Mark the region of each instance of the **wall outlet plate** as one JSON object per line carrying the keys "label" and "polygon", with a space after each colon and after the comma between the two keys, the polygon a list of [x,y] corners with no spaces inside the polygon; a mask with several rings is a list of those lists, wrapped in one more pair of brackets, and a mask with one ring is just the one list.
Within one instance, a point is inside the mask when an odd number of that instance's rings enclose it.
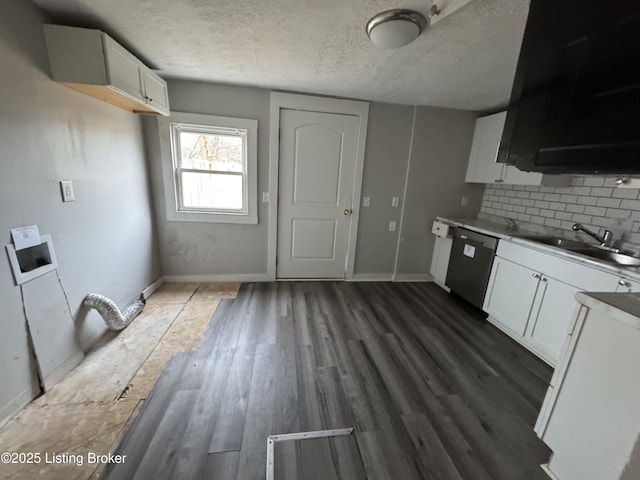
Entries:
{"label": "wall outlet plate", "polygon": [[60,181],[60,185],[62,197],[63,202],[71,202],[75,200],[75,195],[72,180],[66,181]]}
{"label": "wall outlet plate", "polygon": [[392,198],[392,207],[398,207],[399,205],[400,198],[395,196],[393,197]]}
{"label": "wall outlet plate", "polygon": [[363,198],[363,202],[362,206],[365,207],[370,207],[370,205],[371,197],[367,196],[364,196]]}

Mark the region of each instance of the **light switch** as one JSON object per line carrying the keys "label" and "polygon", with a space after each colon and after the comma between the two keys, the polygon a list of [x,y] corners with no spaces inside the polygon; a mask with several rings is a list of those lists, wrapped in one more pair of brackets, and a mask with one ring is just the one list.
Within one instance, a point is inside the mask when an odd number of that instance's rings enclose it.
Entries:
{"label": "light switch", "polygon": [[396,196],[392,197],[392,207],[398,207],[399,205],[399,197],[394,197]]}
{"label": "light switch", "polygon": [[365,196],[364,198],[363,196],[363,202],[362,206],[365,207],[370,207],[370,203],[371,199],[369,196]]}
{"label": "light switch", "polygon": [[390,221],[389,224],[389,231],[393,232],[396,231],[396,221]]}
{"label": "light switch", "polygon": [[74,190],[72,181],[60,181],[60,184],[63,202],[71,202],[75,200]]}
{"label": "light switch", "polygon": [[462,196],[461,201],[461,206],[463,206],[463,207],[468,205],[468,196]]}

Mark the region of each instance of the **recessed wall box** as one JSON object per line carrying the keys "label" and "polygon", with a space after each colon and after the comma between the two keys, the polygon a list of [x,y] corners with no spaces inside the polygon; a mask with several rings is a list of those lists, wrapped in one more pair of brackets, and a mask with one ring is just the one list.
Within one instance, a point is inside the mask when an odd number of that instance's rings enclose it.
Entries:
{"label": "recessed wall box", "polygon": [[58,265],[50,234],[41,235],[42,244],[37,245],[16,251],[13,244],[6,245],[6,249],[8,254],[16,285],[22,284],[56,269]]}

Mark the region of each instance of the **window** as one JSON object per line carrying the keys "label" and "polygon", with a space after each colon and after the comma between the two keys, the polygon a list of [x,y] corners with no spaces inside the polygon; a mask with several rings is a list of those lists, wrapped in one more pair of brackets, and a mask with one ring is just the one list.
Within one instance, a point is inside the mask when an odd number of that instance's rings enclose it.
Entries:
{"label": "window", "polygon": [[256,149],[257,139],[257,121],[251,120],[203,115],[172,113],[169,122],[171,149],[171,186],[169,190],[173,196],[167,214],[168,220],[240,223],[257,223]]}
{"label": "window", "polygon": [[247,131],[243,129],[232,129],[220,127],[211,127],[171,123],[178,198],[178,210],[183,211],[202,211],[238,213],[247,214],[247,174],[246,147]]}

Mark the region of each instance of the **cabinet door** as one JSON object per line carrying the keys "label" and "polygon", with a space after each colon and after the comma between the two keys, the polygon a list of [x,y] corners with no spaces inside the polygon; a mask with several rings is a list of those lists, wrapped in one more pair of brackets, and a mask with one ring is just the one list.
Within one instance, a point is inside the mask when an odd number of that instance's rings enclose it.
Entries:
{"label": "cabinet door", "polygon": [[640,282],[634,281],[629,280],[625,278],[620,278],[617,286],[615,291],[625,293],[640,292]]}
{"label": "cabinet door", "polygon": [[506,112],[501,113],[479,118],[477,119],[474,134],[466,178],[464,179],[468,183],[489,183],[502,182],[502,176],[503,164],[496,162],[497,153],[503,129]]}
{"label": "cabinet door", "polygon": [[538,274],[534,271],[504,259],[495,257],[483,309],[500,324],[519,336],[523,336],[525,331],[538,286]]}
{"label": "cabinet door", "polygon": [[445,287],[445,284],[452,244],[452,239],[448,237],[435,236],[435,242],[434,253],[432,259],[432,263],[430,272],[433,276],[436,283],[444,288],[448,291],[448,287]]}
{"label": "cabinet door", "polygon": [[105,50],[107,58],[107,67],[110,84],[125,93],[144,103],[144,95],[142,86],[140,72],[141,63],[132,55],[126,50],[108,37],[105,37]]}
{"label": "cabinet door", "polygon": [[580,290],[573,286],[542,275],[538,292],[525,338],[542,352],[546,359],[555,365],[559,357],[568,334],[569,326],[577,305],[575,294]]}
{"label": "cabinet door", "polygon": [[146,67],[141,67],[141,71],[146,99],[146,103],[162,113],[169,114],[169,107],[167,85],[165,81]]}

